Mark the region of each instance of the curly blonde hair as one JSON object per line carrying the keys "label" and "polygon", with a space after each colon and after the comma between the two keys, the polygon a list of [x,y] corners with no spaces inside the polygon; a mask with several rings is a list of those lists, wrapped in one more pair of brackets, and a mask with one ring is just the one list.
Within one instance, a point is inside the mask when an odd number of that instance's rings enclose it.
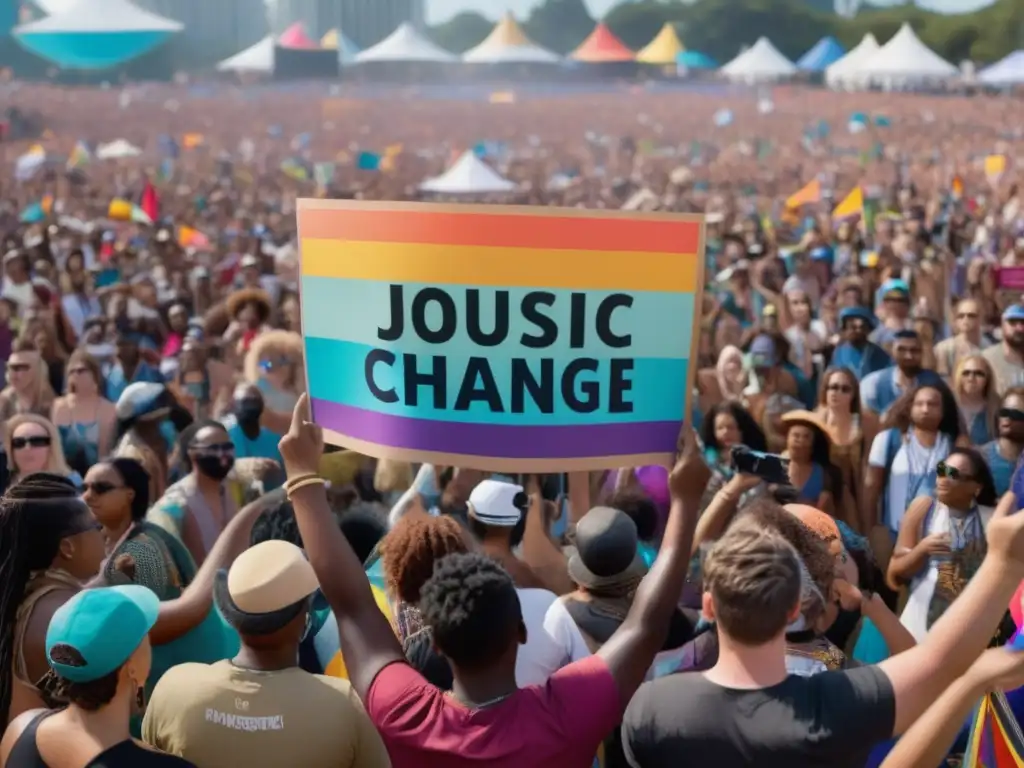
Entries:
{"label": "curly blonde hair", "polygon": [[288,383],[298,395],[305,391],[305,377],[303,373],[304,357],[304,348],[302,338],[298,333],[281,330],[269,330],[257,336],[253,341],[245,357],[244,366],[245,377],[248,382],[256,384],[262,376],[259,364],[262,359],[273,357],[286,358],[293,366],[291,379]]}

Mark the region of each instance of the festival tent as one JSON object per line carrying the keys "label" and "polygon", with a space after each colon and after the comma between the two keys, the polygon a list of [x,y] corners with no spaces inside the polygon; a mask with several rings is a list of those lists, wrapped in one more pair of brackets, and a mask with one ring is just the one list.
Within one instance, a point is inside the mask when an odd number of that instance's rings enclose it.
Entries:
{"label": "festival tent", "polygon": [[761,37],[749,48],[722,67],[721,72],[730,80],[745,82],[771,82],[797,74],[797,67],[782,54],[778,50],[766,37]]}
{"label": "festival tent", "polygon": [[457,57],[434,43],[421,34],[410,23],[402,23],[390,36],[354,56],[357,63],[384,62],[400,62],[417,63],[436,62],[440,63],[457,61]]}
{"label": "festival tent", "polygon": [[268,35],[253,45],[217,64],[217,70],[225,72],[252,73],[269,74],[274,70],[274,57],[275,41],[273,36]]}
{"label": "festival tent", "polygon": [[826,68],[825,73],[825,80],[828,85],[833,87],[862,85],[863,81],[860,71],[863,64],[875,54],[881,47],[872,33],[867,33],[858,45],[836,62]]}
{"label": "festival tent", "polygon": [[76,0],[58,13],[17,27],[11,32],[24,48],[66,69],[101,70],[127,62],[165,42],[171,35],[184,29],[182,24],[138,8],[128,0]]}
{"label": "festival tent", "polygon": [[316,50],[321,47],[315,41],[310,38],[301,22],[295,22],[290,26],[281,34],[276,43],[279,47],[291,49],[304,50]]}
{"label": "festival tent", "polygon": [[53,15],[64,11],[74,4],[75,0],[34,0],[34,4],[39,8],[47,15]]}
{"label": "festival tent", "polygon": [[478,194],[510,192],[516,189],[516,184],[503,178],[479,158],[471,150],[464,153],[443,175],[425,181],[420,186],[421,191],[443,194]]}
{"label": "festival tent", "polygon": [[463,61],[470,63],[498,64],[507,63],[555,63],[561,59],[558,55],[535,44],[528,38],[510,13],[506,13],[493,29],[486,39],[463,55]]}
{"label": "festival tent", "polygon": [[698,51],[692,50],[686,50],[677,55],[677,65],[690,70],[713,70],[718,68],[718,63],[708,55]]}
{"label": "festival tent", "polygon": [[590,63],[625,62],[634,60],[635,56],[634,52],[615,36],[605,23],[600,22],[588,37],[569,57],[573,60]]}
{"label": "festival tent", "polygon": [[120,159],[132,157],[136,157],[142,154],[142,150],[123,139],[118,139],[108,143],[99,145],[96,150],[95,154],[96,158],[103,160]]}
{"label": "festival tent", "polygon": [[992,85],[1014,85],[1024,83],[1024,50],[1019,50],[1010,54],[998,62],[983,70],[978,76],[978,80],[982,83]]}
{"label": "festival tent", "polygon": [[823,72],[828,67],[843,58],[847,52],[831,35],[823,38],[797,61],[797,67],[802,70],[810,72]]}
{"label": "festival tent", "polygon": [[673,24],[667,22],[651,42],[635,55],[638,62],[655,65],[668,65],[677,63],[677,58],[685,49],[677,34]]}
{"label": "festival tent", "polygon": [[942,80],[957,76],[960,72],[956,66],[940,57],[920,40],[909,23],[904,23],[894,37],[890,40],[863,63],[856,74],[861,75],[870,81],[889,87]]}
{"label": "festival tent", "polygon": [[359,48],[347,37],[336,29],[332,29],[321,38],[320,45],[322,49],[338,50],[339,63],[344,64],[348,64],[352,63],[359,52]]}

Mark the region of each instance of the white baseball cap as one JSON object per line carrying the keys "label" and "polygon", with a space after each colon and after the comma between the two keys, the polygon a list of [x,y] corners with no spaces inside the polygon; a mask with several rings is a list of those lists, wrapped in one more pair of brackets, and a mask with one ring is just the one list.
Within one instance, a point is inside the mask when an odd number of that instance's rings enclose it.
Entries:
{"label": "white baseball cap", "polygon": [[520,520],[527,502],[527,498],[522,487],[515,484],[488,479],[483,481],[474,488],[469,497],[469,514],[484,524],[497,527],[514,527]]}

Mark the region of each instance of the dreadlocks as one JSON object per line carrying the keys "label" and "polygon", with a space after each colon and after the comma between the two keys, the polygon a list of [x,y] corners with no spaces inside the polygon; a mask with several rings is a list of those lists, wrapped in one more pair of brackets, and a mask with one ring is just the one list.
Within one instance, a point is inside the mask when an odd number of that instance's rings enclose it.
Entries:
{"label": "dreadlocks", "polygon": [[78,492],[73,483],[62,476],[48,473],[35,473],[27,476],[10,488],[0,500],[0,712],[7,723],[12,693],[15,649],[14,644],[16,618],[31,572],[48,568],[58,553],[61,539],[73,532],[84,511],[77,499]]}

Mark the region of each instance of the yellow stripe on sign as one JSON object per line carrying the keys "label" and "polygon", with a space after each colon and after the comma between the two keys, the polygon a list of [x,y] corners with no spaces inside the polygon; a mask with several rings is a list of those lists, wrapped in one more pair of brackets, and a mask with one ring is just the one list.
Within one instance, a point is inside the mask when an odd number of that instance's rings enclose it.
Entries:
{"label": "yellow stripe on sign", "polygon": [[303,239],[300,246],[302,275],[389,282],[532,287],[558,289],[683,292],[694,293],[697,289],[699,265],[697,256],[668,253],[536,249]]}

